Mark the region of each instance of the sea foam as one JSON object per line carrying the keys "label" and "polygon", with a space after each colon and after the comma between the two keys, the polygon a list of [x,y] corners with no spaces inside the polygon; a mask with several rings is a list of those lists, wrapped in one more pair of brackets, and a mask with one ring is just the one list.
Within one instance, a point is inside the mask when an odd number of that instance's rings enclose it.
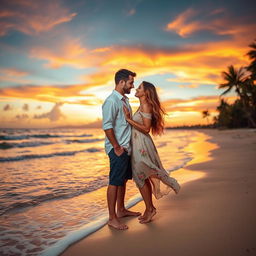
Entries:
{"label": "sea foam", "polygon": [[[64,237],[56,243],[53,245],[44,250],[41,255],[44,256],[56,256],[60,254],[69,247],[69,246],[93,233],[101,228],[107,224],[108,218],[107,214],[105,214],[98,218],[83,226],[79,229],[71,232],[69,233]],[[138,194],[136,194],[136,195],[129,199],[125,205],[127,209],[128,209],[136,204],[142,200],[142,197]]]}

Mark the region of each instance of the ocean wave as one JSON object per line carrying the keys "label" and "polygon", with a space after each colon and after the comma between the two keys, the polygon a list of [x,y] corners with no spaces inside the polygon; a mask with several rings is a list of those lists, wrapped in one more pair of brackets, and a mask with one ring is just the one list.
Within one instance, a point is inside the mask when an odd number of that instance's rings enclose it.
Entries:
{"label": "ocean wave", "polygon": [[186,166],[188,163],[194,159],[193,155],[189,152],[187,152],[185,153],[184,151],[184,158],[179,161],[182,161],[178,164],[174,165],[166,170],[168,171],[166,172],[170,173],[177,170],[182,168]]}
{"label": "ocean wave", "polygon": [[99,141],[103,141],[105,139],[87,139],[81,140],[74,139],[70,140],[66,140],[66,143],[69,143],[67,144],[72,143],[91,143]]}
{"label": "ocean wave", "polygon": [[16,143],[12,143],[6,142],[0,143],[0,149],[5,150],[5,149],[16,148],[17,148],[34,147],[47,145],[54,144],[54,142],[48,142],[37,141],[33,142],[26,142]]}
{"label": "ocean wave", "polygon": [[33,138],[57,138],[74,137],[90,137],[94,135],[90,134],[74,135],[66,135],[50,134],[46,133],[48,134],[34,134],[28,135],[30,134],[24,135],[0,135],[0,140],[21,140]]}
{"label": "ocean wave", "polygon": [[[54,189],[52,193],[36,196],[30,195],[31,199],[23,202],[16,202],[11,204],[7,207],[0,207],[0,216],[17,210],[23,210],[26,208],[38,205],[44,202],[53,200],[62,199],[72,198],[83,194],[98,190],[99,189],[105,186],[107,186],[108,182],[108,177],[107,175],[103,175],[99,177],[98,178],[97,176],[95,180],[92,180],[80,189],[72,189],[68,188],[60,189]],[[1,196],[7,198],[5,199],[10,199],[10,197],[20,196],[19,194],[13,193],[6,193],[8,194]]]}
{"label": "ocean wave", "polygon": [[[0,143],[0,150],[6,150],[12,148],[20,148],[31,147],[35,147],[54,144],[57,142],[49,141],[29,141],[27,142],[19,142],[21,143],[13,142],[4,142]],[[66,140],[64,141],[68,144],[75,143],[91,143],[105,140],[103,139],[85,139],[81,140],[75,139],[71,139],[73,140]]]}
{"label": "ocean wave", "polygon": [[88,152],[92,153],[95,152],[99,152],[103,150],[99,148],[87,148],[89,149],[74,151],[69,151],[59,152],[48,154],[40,154],[42,155],[34,154],[23,155],[12,157],[0,157],[0,162],[10,162],[27,160],[34,159],[47,158],[59,156],[73,156],[78,153],[84,152]]}

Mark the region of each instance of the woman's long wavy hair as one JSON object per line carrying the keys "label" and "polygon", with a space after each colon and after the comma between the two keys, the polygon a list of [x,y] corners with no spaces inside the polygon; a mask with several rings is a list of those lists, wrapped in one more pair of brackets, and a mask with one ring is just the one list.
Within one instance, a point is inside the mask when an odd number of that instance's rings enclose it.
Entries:
{"label": "woman's long wavy hair", "polygon": [[160,135],[163,133],[164,129],[164,115],[166,115],[166,113],[160,103],[159,99],[155,86],[148,82],[144,81],[142,82],[145,94],[148,102],[152,107],[152,121],[151,123],[152,127],[151,127],[153,136],[154,135]]}

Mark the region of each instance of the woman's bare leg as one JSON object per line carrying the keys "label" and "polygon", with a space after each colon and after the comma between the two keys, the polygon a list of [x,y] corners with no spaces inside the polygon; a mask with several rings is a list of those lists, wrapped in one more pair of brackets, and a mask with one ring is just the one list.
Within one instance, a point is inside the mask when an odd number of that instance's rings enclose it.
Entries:
{"label": "woman's bare leg", "polygon": [[140,223],[146,223],[151,221],[152,217],[156,214],[156,210],[153,204],[152,199],[152,190],[150,182],[147,178],[145,181],[145,182],[144,186],[141,188],[140,189],[141,194],[143,198],[146,208],[146,209],[143,215],[140,219]]}
{"label": "woman's bare leg", "polygon": [[[152,194],[152,186],[149,179],[146,179],[145,182],[145,186],[147,186],[147,190],[149,191],[149,196],[150,194],[149,199],[149,205],[151,206],[156,210],[155,206],[153,205]],[[141,220],[144,219],[144,215],[142,215],[137,219]]]}

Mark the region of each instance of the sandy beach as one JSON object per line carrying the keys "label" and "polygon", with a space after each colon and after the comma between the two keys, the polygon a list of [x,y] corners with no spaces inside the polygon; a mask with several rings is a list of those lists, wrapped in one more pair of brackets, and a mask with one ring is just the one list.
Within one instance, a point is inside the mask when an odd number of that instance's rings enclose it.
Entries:
{"label": "sandy beach", "polygon": [[[182,171],[187,172],[204,173],[199,178],[190,182],[183,184],[180,193],[176,195],[172,193],[158,201],[154,200],[158,212],[150,224],[140,224],[136,218],[124,218],[123,220],[130,228],[125,231],[118,231],[106,226],[87,237],[72,245],[64,252],[61,256],[98,255],[163,255],[186,256],[190,255],[205,256],[225,256],[256,255],[256,223],[255,219],[256,201],[256,169],[255,165],[256,149],[256,130],[200,130],[211,137],[210,142],[214,144],[209,156],[203,156],[204,149],[202,145],[195,149],[198,155],[196,159],[188,164]],[[141,202],[130,209],[143,212],[145,203]]]}

